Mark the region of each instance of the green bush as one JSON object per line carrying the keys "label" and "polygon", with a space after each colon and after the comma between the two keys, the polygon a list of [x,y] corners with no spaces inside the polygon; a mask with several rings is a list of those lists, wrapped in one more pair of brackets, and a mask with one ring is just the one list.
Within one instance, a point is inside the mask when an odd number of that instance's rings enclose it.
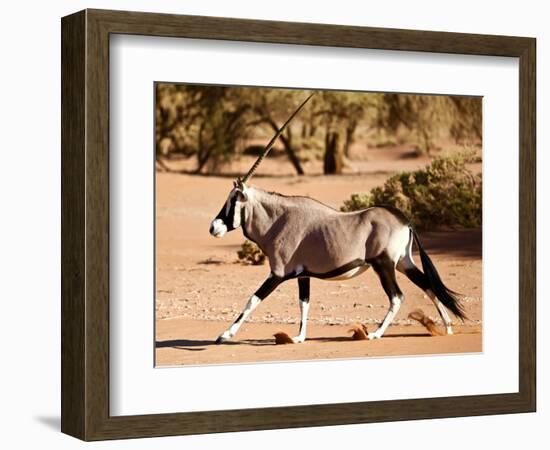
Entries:
{"label": "green bush", "polygon": [[482,179],[481,174],[474,174],[466,167],[466,163],[475,161],[475,156],[471,153],[463,153],[458,155],[439,157],[433,160],[430,165],[423,169],[412,172],[404,172],[394,175],[386,181],[383,187],[376,187],[368,193],[353,194],[350,199],[345,201],[341,211],[355,211],[377,205],[389,204],[401,210],[411,221],[416,227],[425,229],[441,227],[466,228],[481,227],[482,219]]}
{"label": "green bush", "polygon": [[266,256],[258,246],[253,242],[249,240],[245,240],[245,242],[241,245],[241,249],[237,252],[239,261],[245,264],[258,265],[263,265],[266,259]]}

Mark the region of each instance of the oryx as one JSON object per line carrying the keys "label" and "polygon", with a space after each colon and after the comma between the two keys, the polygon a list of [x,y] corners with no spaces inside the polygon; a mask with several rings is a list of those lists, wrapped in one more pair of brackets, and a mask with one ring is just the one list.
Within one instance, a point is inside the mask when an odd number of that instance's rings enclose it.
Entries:
{"label": "oryx", "polygon": [[[327,280],[342,280],[357,276],[372,266],[378,276],[390,302],[390,307],[380,327],[374,332],[369,334],[369,339],[381,338],[397,313],[404,297],[396,281],[395,270],[399,270],[426,293],[436,306],[445,324],[447,333],[452,334],[451,320],[446,308],[463,321],[465,313],[455,293],[444,285],[433,263],[425,251],[417,234],[405,216],[396,208],[389,206],[378,206],[355,212],[340,212],[311,198],[298,196],[285,196],[246,185],[256,169],[287,125],[308,100],[310,96],[300,106],[275,135],[247,174],[241,179],[236,180],[222,209],[211,223],[210,232],[214,237],[221,237],[227,232],[241,227],[246,238],[256,243],[268,258],[271,271],[268,277],[248,301],[243,311],[230,327],[217,338],[217,344],[231,339],[258,304],[286,280],[298,279],[301,322],[298,336],[292,338],[295,343],[303,342],[306,337],[307,316],[309,307],[310,281],[312,277]],[[423,272],[415,265],[412,255],[413,240],[417,244],[422,262]]]}

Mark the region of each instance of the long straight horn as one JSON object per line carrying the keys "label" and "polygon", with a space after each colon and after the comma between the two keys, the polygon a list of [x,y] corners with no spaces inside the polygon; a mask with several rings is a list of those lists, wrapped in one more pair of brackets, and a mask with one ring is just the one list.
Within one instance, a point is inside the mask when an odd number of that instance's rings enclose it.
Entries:
{"label": "long straight horn", "polygon": [[242,183],[246,183],[252,176],[260,164],[266,156],[277,140],[281,135],[287,126],[292,120],[311,98],[315,94],[313,93],[304,100],[304,101],[294,112],[277,132],[265,148],[262,154],[258,158],[245,176],[241,180]]}

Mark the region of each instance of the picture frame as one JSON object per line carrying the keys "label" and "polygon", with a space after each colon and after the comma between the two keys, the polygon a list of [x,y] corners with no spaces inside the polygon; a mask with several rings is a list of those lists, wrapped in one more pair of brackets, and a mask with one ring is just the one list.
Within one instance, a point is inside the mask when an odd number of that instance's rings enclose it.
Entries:
{"label": "picture frame", "polygon": [[[511,413],[532,412],[536,409],[536,62],[536,42],[535,38],[463,34],[457,33],[266,21],[103,10],[84,10],[63,18],[61,23],[62,41],[62,312],[62,378],[61,431],[84,440],[114,439],[318,426]],[[488,56],[519,57],[519,267],[519,390],[513,393],[277,407],[123,416],[110,416],[109,411],[109,68],[109,37],[114,34],[225,40],[253,42]]]}

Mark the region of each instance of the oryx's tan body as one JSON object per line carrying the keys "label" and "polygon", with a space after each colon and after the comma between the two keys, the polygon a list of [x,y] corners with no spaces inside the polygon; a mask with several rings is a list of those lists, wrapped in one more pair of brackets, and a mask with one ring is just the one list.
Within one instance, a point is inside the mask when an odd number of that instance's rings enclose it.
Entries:
{"label": "oryx's tan body", "polygon": [[[241,204],[242,226],[245,234],[259,246],[268,257],[272,272],[275,276],[284,277],[306,271],[313,274],[326,274],[357,260],[366,261],[376,257],[383,251],[395,249],[389,256],[396,263],[405,254],[410,236],[409,226],[385,208],[375,207],[355,212],[339,212],[317,201],[307,197],[291,197],[266,192],[257,188],[250,187],[246,189],[247,201]],[[362,272],[352,268],[355,276]],[[345,277],[344,273],[337,278]]]}

